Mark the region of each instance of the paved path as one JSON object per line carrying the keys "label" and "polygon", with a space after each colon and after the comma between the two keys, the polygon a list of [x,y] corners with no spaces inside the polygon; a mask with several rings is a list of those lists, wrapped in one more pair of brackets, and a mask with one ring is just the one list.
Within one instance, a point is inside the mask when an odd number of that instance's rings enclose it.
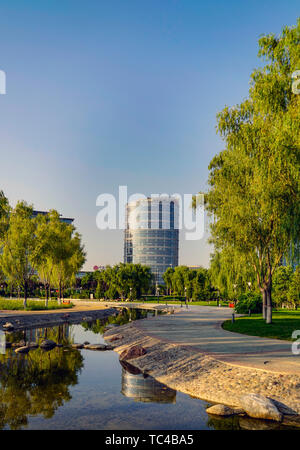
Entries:
{"label": "paved path", "polygon": [[185,307],[177,309],[176,314],[159,316],[147,320],[143,320],[135,322],[136,326],[147,334],[169,342],[181,344],[188,346],[198,351],[209,354],[219,360],[240,366],[245,366],[283,373],[296,373],[300,375],[300,355],[294,355],[291,350],[291,342],[273,339],[254,337],[226,331],[221,327],[222,322],[227,319],[231,319],[232,311],[228,308],[221,308],[205,306],[189,306],[188,310]]}

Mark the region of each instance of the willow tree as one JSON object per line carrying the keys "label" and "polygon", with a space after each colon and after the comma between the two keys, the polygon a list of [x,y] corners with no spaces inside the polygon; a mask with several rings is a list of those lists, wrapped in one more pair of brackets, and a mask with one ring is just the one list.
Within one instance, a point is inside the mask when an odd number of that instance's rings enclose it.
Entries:
{"label": "willow tree", "polygon": [[300,19],[296,27],[284,28],[279,38],[272,35],[262,37],[259,41],[259,56],[266,59],[264,67],[252,73],[249,98],[232,108],[227,107],[217,115],[217,130],[225,142],[226,147],[221,153],[214,157],[209,166],[209,191],[206,195],[206,205],[213,218],[211,229],[212,240],[218,250],[226,252],[228,248],[233,248],[237,259],[247,259],[253,268],[258,286],[263,296],[263,312],[267,323],[272,323],[272,301],[271,294],[273,273],[299,235],[300,225],[299,179],[300,153],[300,96],[292,92],[292,73],[300,68]]}
{"label": "willow tree", "polygon": [[23,288],[24,292],[24,306],[26,309],[29,282],[34,273],[34,268],[32,264],[31,257],[35,247],[36,239],[35,232],[36,224],[34,219],[32,219],[33,209],[24,202],[18,202],[16,206],[11,212],[9,216],[9,226],[4,236],[1,241],[2,249],[1,262],[1,266],[4,273],[9,282]]}
{"label": "willow tree", "polygon": [[55,230],[55,241],[53,266],[53,278],[59,290],[59,301],[63,298],[65,288],[75,282],[76,273],[80,270],[86,259],[86,255],[84,249],[84,247],[81,242],[81,237],[79,233],[75,232],[75,228],[71,225],[58,221]]}

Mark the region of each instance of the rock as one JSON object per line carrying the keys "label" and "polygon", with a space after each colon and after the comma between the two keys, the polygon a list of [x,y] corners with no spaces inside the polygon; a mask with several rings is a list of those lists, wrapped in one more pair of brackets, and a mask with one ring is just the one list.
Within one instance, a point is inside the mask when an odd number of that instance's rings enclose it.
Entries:
{"label": "rock", "polygon": [[39,345],[35,342],[29,342],[28,345],[30,348],[31,349],[35,349],[39,347]]}
{"label": "rock", "polygon": [[89,345],[84,345],[85,350],[86,349],[93,350],[106,350],[107,348],[108,347],[104,344],[87,344]]}
{"label": "rock", "polygon": [[123,351],[120,355],[119,359],[122,360],[128,360],[137,358],[146,354],[147,352],[145,348],[140,345],[135,345],[133,346],[128,348]]}
{"label": "rock", "polygon": [[298,415],[286,415],[288,416],[284,416],[283,419],[282,424],[295,427],[300,427],[300,416]]}
{"label": "rock", "polygon": [[19,347],[27,345],[25,343],[25,341],[18,341],[20,342],[16,342],[12,343],[12,347]]}
{"label": "rock", "polygon": [[120,336],[105,337],[105,339],[110,341],[111,342],[117,341],[118,340],[123,339],[123,336],[122,335],[118,335]]}
{"label": "rock", "polygon": [[28,346],[24,346],[22,347],[16,348],[15,351],[16,353],[20,353],[25,354],[29,352],[31,348]]}
{"label": "rock", "polygon": [[85,316],[81,319],[84,321],[92,321],[93,319],[93,318],[89,316]]}
{"label": "rock", "polygon": [[272,420],[279,422],[282,420],[282,415],[274,404],[271,400],[259,394],[252,393],[246,394],[241,396],[239,400],[240,400],[240,407],[244,409],[244,410],[250,417],[257,418]]}
{"label": "rock", "polygon": [[275,430],[280,428],[281,424],[273,422],[254,419],[247,417],[242,417],[240,418],[239,419],[239,425],[241,429],[248,430]]}
{"label": "rock", "polygon": [[277,408],[284,416],[296,416],[299,418],[298,414],[297,412],[286,405],[279,401],[274,399],[272,399],[272,402]]}
{"label": "rock", "polygon": [[82,344],[85,345],[89,345],[91,343],[88,341],[86,341]]}
{"label": "rock", "polygon": [[14,329],[14,325],[12,323],[8,322],[7,322],[2,326],[5,330],[10,331],[12,331]]}
{"label": "rock", "polygon": [[46,350],[50,350],[54,348],[56,345],[56,343],[54,341],[50,340],[44,340],[40,345],[41,348]]}
{"label": "rock", "polygon": [[230,416],[240,414],[244,412],[242,409],[236,408],[232,408],[228,406],[221,404],[217,404],[212,406],[205,410],[209,414],[211,414],[223,416]]}
{"label": "rock", "polygon": [[109,345],[106,345],[106,350],[113,350],[113,346]]}
{"label": "rock", "polygon": [[70,347],[78,349],[81,349],[85,346],[83,344],[75,343],[70,345],[72,346]]}

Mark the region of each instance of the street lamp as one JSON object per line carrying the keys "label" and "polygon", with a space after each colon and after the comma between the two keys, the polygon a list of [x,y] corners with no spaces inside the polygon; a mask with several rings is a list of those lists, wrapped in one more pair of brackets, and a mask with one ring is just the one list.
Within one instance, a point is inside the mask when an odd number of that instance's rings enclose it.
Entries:
{"label": "street lamp", "polygon": [[159,295],[160,289],[158,286],[156,288],[157,294],[158,304],[159,302]]}
{"label": "street lamp", "polygon": [[132,298],[132,287],[130,287],[130,301]]}
{"label": "street lamp", "polygon": [[[233,284],[233,285],[235,296],[236,297],[236,290],[237,284]],[[236,304],[236,298],[234,300],[234,304]]]}
{"label": "street lamp", "polygon": [[249,281],[250,282],[247,282],[249,289],[250,291],[251,289],[251,285],[253,284]]}
{"label": "street lamp", "polygon": [[185,294],[185,300],[186,308],[188,308],[187,301],[187,287],[184,288]]}

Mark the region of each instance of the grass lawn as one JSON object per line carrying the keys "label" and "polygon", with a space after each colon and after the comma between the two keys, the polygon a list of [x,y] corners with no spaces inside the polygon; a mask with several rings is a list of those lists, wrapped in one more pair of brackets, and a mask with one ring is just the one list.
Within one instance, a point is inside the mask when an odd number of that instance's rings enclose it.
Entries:
{"label": "grass lawn", "polygon": [[292,334],[294,330],[300,330],[300,311],[292,311],[281,310],[273,312],[273,324],[266,324],[261,314],[254,314],[250,317],[246,316],[244,317],[236,318],[234,324],[229,319],[223,323],[223,329],[230,331],[255,336],[265,337],[292,341]]}
{"label": "grass lawn", "polygon": [[[44,301],[40,301],[28,300],[27,302],[27,306],[26,310],[32,311],[37,310],[47,310],[64,309],[71,308],[74,306],[72,303],[59,305],[56,301],[52,301],[54,300],[48,302],[48,308],[46,308]],[[6,299],[2,298],[0,301],[0,310],[24,310],[23,301],[22,299],[18,300],[19,299]]]}
{"label": "grass lawn", "polygon": [[[205,301],[195,301],[191,302],[188,302],[188,305],[192,305],[209,306],[217,306],[217,301],[209,301],[211,302]],[[181,303],[181,301],[167,300],[167,305],[174,304],[180,305]],[[148,300],[143,303],[145,304],[158,303],[157,299],[155,300]],[[130,302],[137,303],[142,303],[143,300],[135,300],[133,301]],[[166,303],[166,300],[161,299],[160,298],[159,303],[164,304]],[[221,302],[221,306],[228,306],[228,303],[226,302]],[[182,304],[185,305],[185,301],[182,301]]]}

